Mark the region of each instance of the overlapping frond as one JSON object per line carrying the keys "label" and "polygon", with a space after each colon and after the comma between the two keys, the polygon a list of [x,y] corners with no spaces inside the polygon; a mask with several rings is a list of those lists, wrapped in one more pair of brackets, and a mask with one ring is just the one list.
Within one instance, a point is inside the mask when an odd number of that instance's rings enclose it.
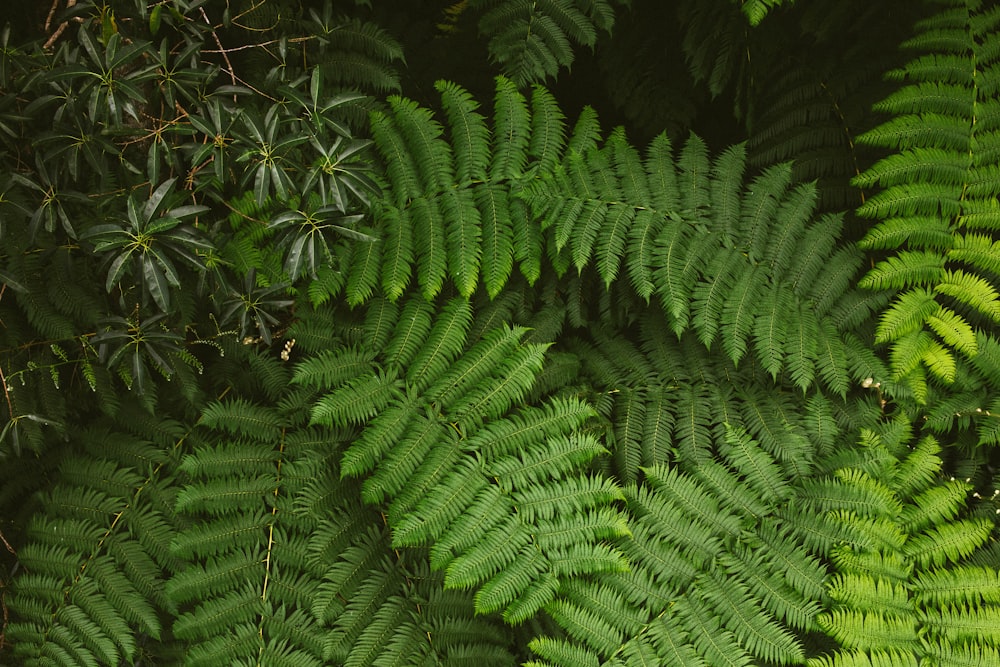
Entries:
{"label": "overlapping frond", "polygon": [[111,440],[105,430],[97,429],[78,434],[80,454],[63,459],[61,481],[39,500],[49,511],[35,516],[29,528],[31,541],[17,553],[26,575],[19,578],[5,604],[18,619],[6,627],[5,634],[20,665],[63,664],[115,664],[136,659],[147,642],[156,642],[169,632],[162,619],[174,609],[165,592],[165,578],[177,565],[168,548],[176,527],[169,505],[173,491],[163,468],[171,449],[136,436],[102,451],[105,442]]}
{"label": "overlapping frond", "polygon": [[838,571],[828,584],[832,607],[817,617],[820,626],[843,647],[837,652],[809,662],[816,665],[881,664],[923,664],[972,651],[988,655],[1000,649],[1000,637],[990,630],[998,613],[995,595],[995,569],[974,565],[972,555],[985,548],[995,524],[970,513],[968,483],[938,478],[941,460],[934,455],[938,446],[930,437],[911,450],[898,448],[906,433],[887,431],[869,435],[867,449],[853,455],[848,467],[837,469],[832,477],[817,482],[828,490],[820,495],[809,492],[815,508],[852,533],[861,525],[859,518],[891,523],[901,539],[894,543],[887,542],[838,546],[835,561]]}
{"label": "overlapping frond", "polygon": [[[919,24],[915,35],[905,46],[917,54],[910,62],[888,75],[905,84],[874,107],[893,118],[862,136],[861,142],[895,151],[855,178],[857,185],[878,188],[857,211],[876,222],[862,242],[866,248],[895,250],[876,264],[863,281],[865,285],[895,290],[895,302],[884,312],[880,328],[880,340],[891,345],[893,374],[910,385],[919,401],[927,401],[927,379],[950,384],[954,380],[956,357],[968,359],[977,355],[971,340],[972,328],[994,326],[1000,316],[991,255],[996,224],[995,203],[997,188],[996,114],[989,111],[997,105],[997,89],[990,81],[997,62],[998,27],[996,13],[977,2],[956,2],[944,4],[937,13]],[[933,125],[946,131],[928,133]]]}
{"label": "overlapping frond", "polygon": [[561,69],[570,67],[574,59],[573,46],[595,46],[599,32],[610,32],[614,22],[613,3],[603,0],[581,3],[568,0],[544,0],[540,2],[483,0],[475,0],[470,6],[482,12],[479,22],[479,32],[487,38],[491,58],[512,81],[519,86],[554,78]]}

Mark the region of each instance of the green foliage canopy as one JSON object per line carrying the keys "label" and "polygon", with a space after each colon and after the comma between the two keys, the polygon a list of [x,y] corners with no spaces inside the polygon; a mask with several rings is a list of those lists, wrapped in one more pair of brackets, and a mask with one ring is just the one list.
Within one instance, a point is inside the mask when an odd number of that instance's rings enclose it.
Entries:
{"label": "green foliage canopy", "polygon": [[[1000,557],[996,468],[1000,426],[1000,258],[996,247],[999,9],[974,0],[909,3],[730,2],[484,1],[416,4],[401,13],[379,3],[132,1],[57,3],[51,17],[11,16],[15,26],[45,25],[37,39],[8,27],[0,54],[0,239],[0,369],[4,385],[0,514],[4,546],[0,661],[27,665],[373,665],[402,664],[907,666],[1000,664]],[[623,125],[603,130],[596,107]]]}

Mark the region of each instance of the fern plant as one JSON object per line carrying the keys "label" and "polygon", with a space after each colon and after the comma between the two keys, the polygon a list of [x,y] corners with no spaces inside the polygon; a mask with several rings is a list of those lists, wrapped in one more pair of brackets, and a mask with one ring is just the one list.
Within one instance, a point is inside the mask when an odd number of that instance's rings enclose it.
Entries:
{"label": "fern plant", "polygon": [[836,467],[806,490],[805,502],[826,514],[823,520],[856,537],[834,547],[830,554],[837,571],[827,584],[831,607],[817,618],[817,623],[843,647],[836,652],[810,661],[809,665],[832,666],[863,664],[988,664],[1000,658],[1000,638],[997,634],[997,568],[991,534],[996,526],[989,507],[968,480],[944,479],[940,476],[942,446],[930,435],[911,445],[905,424],[896,423],[880,432],[862,432],[863,446],[835,460]]}
{"label": "fern plant", "polygon": [[[937,100],[969,94],[976,116],[947,106],[922,120],[965,132],[965,146],[909,146],[868,169],[854,144],[869,73],[777,72],[755,61],[789,63],[767,30],[833,45],[809,2],[720,3],[732,21],[714,24],[687,2],[628,20],[641,34],[643,16],[686,16],[691,76],[736,112],[729,127],[762,122],[735,143],[691,132],[658,133],[639,149],[624,128],[603,131],[593,108],[557,104],[555,90],[532,84],[569,67],[571,42],[590,47],[612,25],[610,2],[471,3],[451,10],[477,13],[505,75],[470,85],[391,78],[385,66],[401,54],[363,7],[315,12],[285,0],[240,4],[215,19],[212,6],[173,0],[152,6],[79,7],[48,35],[55,53],[28,46],[0,51],[1,94],[0,130],[14,178],[0,186],[3,230],[0,359],[7,415],[0,470],[4,544],[0,661],[29,665],[349,665],[422,664],[848,666],[987,663],[997,660],[996,408],[992,388],[1000,363],[988,313],[995,251],[982,215],[991,196],[987,122],[995,68],[981,67]],[[916,60],[904,69],[914,79],[992,62],[996,9],[951,2],[922,7],[913,45],[954,55]],[[883,186],[859,211],[864,216],[905,194],[955,192],[946,226],[906,225],[897,245],[871,245],[902,223],[878,220],[861,244],[845,179],[861,171],[853,187]],[[923,113],[930,85],[905,79],[882,111]],[[788,101],[819,89],[831,132],[810,127]],[[866,134],[875,149],[890,127],[933,140],[906,115]],[[933,370],[923,347],[914,358],[901,346],[912,333],[936,344]],[[413,90],[378,102],[343,88],[362,81],[373,91]],[[739,35],[714,59],[698,35]],[[84,55],[101,76],[46,65]],[[754,104],[787,86],[789,98],[760,117]],[[783,161],[815,145],[819,171]],[[3,127],[43,128],[37,150]],[[962,269],[971,292],[941,287]],[[301,17],[316,29],[287,41]]]}
{"label": "fern plant", "polygon": [[977,354],[980,336],[992,343],[989,327],[997,322],[994,253],[996,178],[994,108],[997,99],[990,71],[995,67],[997,30],[1000,12],[976,2],[944,4],[935,15],[920,23],[908,46],[920,55],[889,75],[906,82],[899,90],[874,107],[894,117],[861,137],[861,141],[895,151],[854,179],[860,186],[881,188],[858,209],[859,214],[877,221],[860,244],[866,249],[888,252],[861,281],[863,286],[899,291],[891,306],[882,313],[875,340],[889,344],[893,377],[907,381],[921,402],[928,400],[928,380],[949,384],[956,380],[958,364],[967,365]]}

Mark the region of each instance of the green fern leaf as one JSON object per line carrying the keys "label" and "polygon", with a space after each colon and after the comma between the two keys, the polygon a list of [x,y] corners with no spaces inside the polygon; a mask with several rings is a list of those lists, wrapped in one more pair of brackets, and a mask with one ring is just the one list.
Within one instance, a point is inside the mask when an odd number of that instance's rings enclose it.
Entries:
{"label": "green fern leaf", "polygon": [[[530,547],[525,548],[519,558],[480,588],[475,595],[475,607],[482,613],[489,613],[502,610],[520,598],[541,576],[548,567],[548,561],[538,550]],[[527,610],[522,608],[519,614],[524,614]]]}
{"label": "green fern leaf", "polygon": [[785,330],[785,316],[791,307],[792,296],[789,291],[778,285],[764,292],[757,306],[756,316],[753,322],[753,340],[756,356],[765,371],[775,379],[783,366]]}
{"label": "green fern leaf", "polygon": [[426,392],[427,397],[444,405],[449,405],[460,395],[489,377],[505,359],[515,351],[519,341],[528,330],[520,327],[512,328],[505,326],[489,330],[482,339],[452,364],[444,374],[440,376]]}
{"label": "green fern leaf", "polygon": [[990,282],[985,278],[959,270],[951,270],[942,272],[940,281],[935,286],[936,291],[948,295],[978,311],[994,321],[1000,321],[1000,295]]}
{"label": "green fern leaf", "polygon": [[511,275],[514,260],[513,225],[506,191],[497,185],[487,184],[474,189],[475,201],[480,213],[482,244],[482,255],[481,268],[483,281],[491,299],[500,294]]}
{"label": "green fern leaf", "polygon": [[660,267],[653,272],[656,289],[665,310],[672,319],[671,327],[678,336],[687,328],[690,317],[691,294],[702,267],[707,260],[706,252],[710,242],[706,235],[696,235],[689,226],[677,220],[668,221],[657,238],[654,255],[656,267]]}
{"label": "green fern leaf", "polygon": [[1000,602],[1000,573],[993,568],[978,566],[964,565],[954,568],[925,570],[917,573],[912,584],[916,603],[936,607],[945,608],[949,605],[977,605]]}
{"label": "green fern leaf", "polygon": [[721,234],[721,243],[726,247],[734,245],[740,225],[741,214],[740,193],[743,187],[744,172],[746,165],[746,144],[742,143],[731,146],[716,158],[712,166],[711,185],[712,199],[715,209],[715,221]]}
{"label": "green fern leaf", "polygon": [[362,497],[369,505],[384,502],[386,498],[393,499],[414,479],[415,473],[434,449],[439,454],[447,454],[452,445],[449,430],[439,421],[427,417],[419,416],[408,424],[408,429],[398,442],[393,443],[382,460],[378,462],[375,472],[365,480],[362,490]]}
{"label": "green fern leaf", "polygon": [[759,607],[744,588],[727,578],[710,574],[699,578],[696,584],[708,602],[714,602],[719,615],[724,619],[725,626],[747,651],[765,661],[778,664],[799,664],[806,658],[803,649],[797,638],[784,628],[764,610]]}
{"label": "green fern leaf", "polygon": [[568,432],[580,426],[595,415],[594,409],[583,401],[571,398],[554,398],[539,407],[529,406],[503,419],[490,422],[469,437],[467,447],[474,451],[480,452],[486,462],[521,451],[533,443],[542,442],[552,434]]}
{"label": "green fern leaf", "polygon": [[534,522],[540,520],[550,520],[559,514],[567,514],[573,512],[584,512],[589,509],[602,506],[615,501],[624,499],[621,491],[613,480],[582,476],[561,480],[555,480],[545,487],[530,486],[521,489],[515,494],[518,510],[524,516],[523,521]]}
{"label": "green fern leaf", "polygon": [[829,586],[829,594],[836,603],[864,612],[886,612],[900,616],[912,615],[914,607],[906,588],[901,582],[895,582],[890,579],[876,578],[867,574],[847,573],[842,572],[832,579]]}
{"label": "green fern leaf", "polygon": [[929,248],[939,250],[949,249],[957,240],[953,236],[947,220],[939,216],[919,216],[917,217],[894,217],[880,222],[867,232],[864,238],[859,241],[859,247],[869,250],[894,249],[907,245],[912,248]]}
{"label": "green fern leaf", "polygon": [[371,113],[370,124],[373,139],[378,150],[382,153],[395,197],[395,205],[400,208],[404,207],[408,201],[422,194],[418,167],[408,149],[392,115],[378,111]]}
{"label": "green fern leaf", "polygon": [[597,456],[607,452],[594,437],[578,433],[573,433],[558,437],[549,437],[543,445],[533,443],[530,449],[521,451],[518,456],[508,455],[496,459],[486,468],[489,475],[496,479],[501,488],[509,491],[515,488],[523,488],[537,484],[551,477],[557,478],[579,468]]}
{"label": "green fern leaf", "polygon": [[441,195],[441,203],[445,221],[449,272],[461,295],[471,297],[478,285],[479,271],[481,258],[480,237],[480,217],[471,191],[464,190],[449,190]]}
{"label": "green fern leaf", "polygon": [[[842,249],[836,253],[831,252],[843,226],[843,216],[825,214],[815,224],[806,228],[803,237],[794,250],[795,256],[785,272],[786,280],[793,288],[796,295],[803,297],[818,291],[817,287],[827,282],[837,285],[836,281],[824,281],[820,279],[824,272],[829,272],[834,259],[848,248]],[[842,285],[836,295],[841,294],[846,286]],[[852,273],[848,278],[854,278]],[[831,293],[836,287],[830,289]],[[853,268],[856,272],[857,265]]]}
{"label": "green fern leaf", "polygon": [[720,319],[720,324],[723,348],[734,365],[738,364],[748,350],[748,339],[754,330],[754,326],[756,311],[765,288],[766,274],[757,266],[748,266],[734,280],[734,289],[725,301]]}
{"label": "green fern leaf", "polygon": [[447,272],[447,257],[444,219],[436,199],[419,198],[412,201],[411,210],[413,225],[415,254],[417,262],[417,279],[425,299],[431,300],[441,291]]}
{"label": "green fern leaf", "polygon": [[399,383],[391,376],[381,373],[368,373],[350,381],[319,399],[312,407],[310,417],[312,424],[338,425],[351,423],[360,424],[372,418],[384,409],[399,394]]}
{"label": "green fern leaf", "polygon": [[965,319],[953,310],[942,306],[937,313],[926,318],[927,325],[936,333],[947,346],[955,349],[969,357],[975,357],[978,350],[976,342],[976,333]]}
{"label": "green fern leaf", "polygon": [[531,661],[525,662],[525,667],[553,667],[557,665],[573,665],[581,667],[598,667],[602,664],[599,655],[579,645],[563,639],[544,637],[538,637],[529,642],[528,647],[544,660],[548,660],[551,662]]}
{"label": "green fern leaf", "polygon": [[779,503],[790,495],[791,491],[779,466],[748,434],[727,423],[725,442],[727,446],[722,452],[730,466],[741,474],[747,483],[755,488],[760,497],[767,498],[769,503]]}
{"label": "green fern leaf", "polygon": [[963,519],[937,526],[915,536],[906,544],[905,552],[921,566],[939,566],[949,561],[956,562],[968,557],[988,540],[993,524],[986,519]]}
{"label": "green fern leaf", "polygon": [[[692,324],[696,330],[699,339],[707,348],[711,347],[717,336],[725,305],[731,297],[734,286],[739,280],[741,271],[744,267],[741,255],[732,249],[720,249],[707,263],[704,279],[695,286],[692,292],[693,310]],[[737,345],[734,340],[730,344],[736,352]],[[736,304],[742,308],[748,304]],[[732,332],[735,338],[738,332]]]}
{"label": "green fern leaf", "polygon": [[636,210],[631,206],[623,204],[615,204],[610,208],[604,222],[601,226],[596,239],[596,260],[598,272],[604,280],[606,289],[616,280],[622,258],[625,253]]}
{"label": "green fern leaf", "polygon": [[456,182],[463,185],[472,182],[480,182],[486,180],[490,154],[490,132],[482,116],[477,111],[479,105],[468,92],[455,84],[445,81],[439,81],[434,85],[442,97],[442,107],[449,121],[449,130],[455,158],[455,174]]}
{"label": "green fern leaf", "polygon": [[804,307],[800,307],[796,316],[792,318],[790,323],[786,330],[788,337],[785,347],[786,366],[793,382],[804,391],[812,384],[815,372],[814,360],[816,356],[816,343],[818,336],[818,324],[815,316],[812,311]]}
{"label": "green fern leaf", "polygon": [[531,127],[530,115],[526,101],[512,81],[499,76],[496,80],[496,92],[494,102],[494,115],[493,158],[489,171],[491,179],[495,182],[518,178],[523,172],[527,164]]}
{"label": "green fern leaf", "polygon": [[744,236],[741,240],[741,244],[750,254],[752,261],[758,261],[767,254],[771,227],[777,216],[780,204],[791,181],[791,164],[785,163],[767,169],[751,183],[742,207],[742,217],[740,228]]}
{"label": "green fern leaf", "polygon": [[528,155],[537,163],[541,173],[549,173],[554,169],[562,153],[566,139],[565,117],[557,104],[553,95],[545,88],[537,84],[532,88],[531,105],[532,127]]}
{"label": "green fern leaf", "polygon": [[1000,273],[1000,241],[994,241],[991,237],[980,234],[971,233],[963,235],[953,235],[953,244],[948,246],[948,259],[960,261],[980,271],[986,271],[996,274]]}
{"label": "green fern leaf", "polygon": [[456,466],[449,477],[436,484],[413,509],[393,524],[393,546],[414,546],[438,539],[453,523],[458,517],[469,509],[485,487],[486,481],[479,471],[470,466]]}
{"label": "green fern leaf", "polygon": [[436,320],[429,333],[420,342],[421,346],[409,363],[406,379],[409,386],[420,393],[438,379],[465,346],[466,337],[473,315],[471,303],[464,299],[454,299],[441,308]]}
{"label": "green fern leaf", "polygon": [[864,612],[841,609],[836,609],[820,616],[817,621],[821,628],[847,648],[906,650],[915,650],[919,646],[914,619],[895,616],[878,611]]}
{"label": "green fern leaf", "polygon": [[678,192],[680,198],[679,205],[680,211],[694,219],[704,212],[711,204],[710,182],[711,170],[707,146],[701,138],[692,134],[685,143],[676,160]]}
{"label": "green fern leaf", "polygon": [[848,651],[838,651],[835,655],[810,658],[806,663],[808,667],[918,667],[920,663],[915,652],[905,652],[889,648],[885,649],[864,650],[856,649]]}
{"label": "green fern leaf", "polygon": [[349,263],[348,276],[345,287],[348,303],[353,306],[359,305],[371,298],[379,281],[380,267],[382,263],[382,247],[379,241],[353,244]]}
{"label": "green fern leaf", "polygon": [[381,285],[386,297],[394,303],[405,291],[411,279],[414,260],[412,232],[412,220],[408,209],[398,209],[385,206],[378,210],[384,236],[384,246],[381,270]]}
{"label": "green fern leaf", "polygon": [[645,209],[638,209],[630,229],[629,238],[626,244],[626,266],[631,283],[638,296],[648,303],[655,291],[654,270],[655,243],[661,231],[664,220],[663,216],[651,210]]}
{"label": "green fern leaf", "polygon": [[433,306],[429,303],[421,299],[408,299],[400,314],[396,330],[385,349],[384,356],[387,366],[393,366],[399,369],[404,369],[411,363],[430,331],[432,322]]}
{"label": "green fern leaf", "polygon": [[917,147],[904,153],[893,154],[882,159],[863,173],[853,179],[854,184],[863,188],[870,188],[876,185],[889,186],[930,181],[959,187],[964,183],[968,166],[968,157],[956,152],[934,147],[922,148]]}
{"label": "green fern leaf", "polygon": [[955,519],[964,504],[971,488],[968,484],[955,480],[946,483],[928,488],[913,498],[912,503],[905,507],[901,516],[905,529],[912,533]]}
{"label": "green fern leaf", "polygon": [[[574,228],[566,230],[572,253],[572,260],[578,271],[582,272],[583,268],[590,262],[599,233],[605,228],[605,223],[609,210],[605,202],[593,200],[585,200],[579,214],[574,220]],[[617,273],[617,265],[613,268]],[[620,245],[620,236],[617,243]]]}
{"label": "green fern leaf", "polygon": [[718,501],[691,479],[674,469],[659,465],[644,469],[647,478],[657,493],[684,510],[686,514],[708,527],[724,535],[737,536],[740,532],[740,522],[738,517],[730,513],[720,505]]}
{"label": "green fern leaf", "polygon": [[243,399],[237,399],[228,401],[213,403],[206,407],[202,413],[202,423],[207,426],[223,429],[232,434],[248,436],[265,441],[277,438],[283,425],[281,418],[273,409],[253,404]]}
{"label": "green fern leaf", "polygon": [[[324,350],[318,354],[307,358],[297,364],[291,382],[322,389],[331,389],[346,381],[372,371],[372,361],[370,352],[352,347],[349,347],[338,351]],[[221,426],[228,429],[228,425],[216,421],[206,422],[210,426]],[[274,427],[281,423],[277,422]]]}
{"label": "green fern leaf", "polygon": [[591,107],[587,106],[582,109],[579,115],[567,142],[566,154],[570,155],[574,153],[581,154],[586,154],[597,148],[602,136],[599,122],[596,111]]}
{"label": "green fern leaf", "polygon": [[893,305],[883,313],[876,331],[875,340],[880,343],[891,342],[920,330],[928,319],[941,311],[941,308],[935,299],[934,293],[928,290],[916,288],[908,291],[899,296]]}
{"label": "green fern leaf", "polygon": [[921,284],[932,284],[942,279],[945,275],[943,258],[937,253],[926,251],[903,251],[894,256],[880,262],[860,280],[859,286],[868,289],[899,289]]}
{"label": "green fern leaf", "polygon": [[960,118],[928,112],[924,113],[898,116],[873,129],[861,134],[857,139],[858,143],[867,144],[902,150],[918,147],[934,148],[938,147],[952,151],[968,153],[970,140],[968,122]]}
{"label": "green fern leaf", "polygon": [[346,476],[359,476],[372,470],[376,465],[404,434],[416,413],[410,405],[391,405],[382,411],[377,419],[372,421],[346,451],[341,462],[341,475]]}
{"label": "green fern leaf", "polygon": [[752,657],[739,643],[735,636],[721,625],[721,619],[707,606],[707,602],[689,597],[679,599],[678,613],[691,639],[691,643],[710,665],[722,667],[749,667],[752,663]]}
{"label": "green fern leaf", "polygon": [[481,384],[472,390],[463,398],[448,407],[448,412],[458,422],[468,427],[500,416],[508,410],[511,405],[523,398],[533,383],[542,366],[546,345],[527,345],[521,347],[499,369],[501,379]]}
{"label": "green fern leaf", "polygon": [[933,632],[941,635],[954,644],[960,644],[969,642],[994,648],[1000,641],[1000,607],[993,605],[983,605],[974,607],[946,607],[927,612],[924,616],[924,621]]}

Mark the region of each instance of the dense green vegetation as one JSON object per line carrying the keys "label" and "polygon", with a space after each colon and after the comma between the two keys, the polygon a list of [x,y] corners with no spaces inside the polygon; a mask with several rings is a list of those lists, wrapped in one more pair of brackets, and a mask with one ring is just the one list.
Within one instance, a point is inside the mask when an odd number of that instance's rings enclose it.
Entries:
{"label": "dense green vegetation", "polygon": [[868,3],[807,0],[518,0],[309,2],[305,0],[55,0],[51,6],[7,5],[0,45],[0,429],[0,665],[613,665],[889,667],[1000,665],[1000,456],[1000,7],[973,0]]}

